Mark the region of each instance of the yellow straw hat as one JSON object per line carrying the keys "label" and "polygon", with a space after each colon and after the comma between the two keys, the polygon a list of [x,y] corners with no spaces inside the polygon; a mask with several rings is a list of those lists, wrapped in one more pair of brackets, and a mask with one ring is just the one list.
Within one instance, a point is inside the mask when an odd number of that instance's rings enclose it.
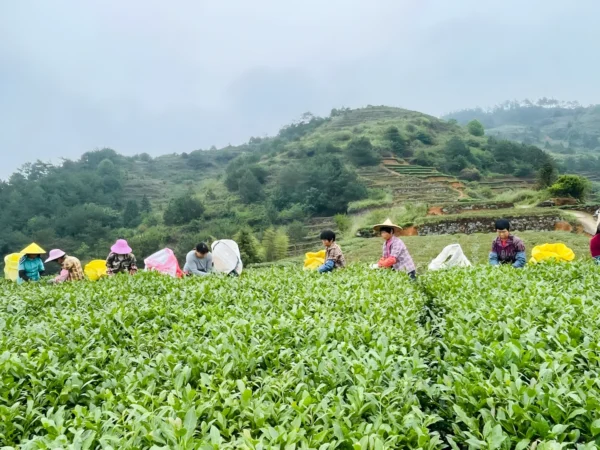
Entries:
{"label": "yellow straw hat", "polygon": [[45,250],[35,243],[32,243],[20,252],[22,254],[37,255],[46,254]]}
{"label": "yellow straw hat", "polygon": [[394,229],[394,233],[397,237],[399,235],[401,230],[403,228],[399,226],[392,223],[392,222],[388,217],[383,224],[378,224],[373,227],[374,231],[379,232],[382,227],[386,227]]}

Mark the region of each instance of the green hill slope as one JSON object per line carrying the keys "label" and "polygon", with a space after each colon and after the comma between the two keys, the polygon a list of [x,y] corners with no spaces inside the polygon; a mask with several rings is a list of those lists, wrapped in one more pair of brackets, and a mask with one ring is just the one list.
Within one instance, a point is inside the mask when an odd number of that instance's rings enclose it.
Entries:
{"label": "green hill slope", "polygon": [[[85,153],[79,161],[66,161],[58,167],[39,162],[27,165],[0,186],[0,254],[15,252],[33,240],[46,247],[60,247],[85,259],[105,257],[111,243],[120,236],[129,239],[140,257],[169,245],[181,256],[198,241],[233,236],[248,228],[260,236],[270,227],[279,228],[277,250],[267,250],[267,254],[283,254],[288,245],[300,250],[308,235],[313,242],[320,228],[333,226],[332,215],[371,207],[409,202],[448,202],[465,197],[464,182],[476,180],[495,183],[498,175],[511,180],[518,174],[515,185],[526,185],[541,164],[550,161],[545,153],[536,147],[475,136],[459,125],[417,112],[383,106],[331,111],[330,117],[316,117],[307,113],[299,121],[285,127],[274,137],[252,138],[244,145],[153,158],[146,154],[127,158],[109,149]],[[266,247],[276,244],[264,242]]]}

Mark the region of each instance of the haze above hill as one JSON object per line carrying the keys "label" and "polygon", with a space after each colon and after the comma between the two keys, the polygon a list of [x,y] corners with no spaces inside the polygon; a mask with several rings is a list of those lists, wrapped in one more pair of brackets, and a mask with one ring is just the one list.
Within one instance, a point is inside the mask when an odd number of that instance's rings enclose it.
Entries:
{"label": "haze above hill", "polygon": [[432,0],[408,1],[384,0],[357,2],[311,0],[293,5],[275,0],[212,2],[179,1],[175,2],[122,1],[88,2],[24,0],[0,3],[0,149],[2,156],[0,178],[5,178],[25,161],[78,157],[85,151],[108,146],[128,155],[145,152],[155,155],[240,143],[252,136],[271,134],[307,110],[325,116],[332,107],[377,104],[396,105],[437,115],[475,105],[492,105],[509,98],[536,98],[545,96],[600,104],[600,91],[596,88],[600,64],[595,57],[600,30],[596,25],[600,3],[594,0],[578,0],[576,9],[567,2],[546,0],[489,2]]}

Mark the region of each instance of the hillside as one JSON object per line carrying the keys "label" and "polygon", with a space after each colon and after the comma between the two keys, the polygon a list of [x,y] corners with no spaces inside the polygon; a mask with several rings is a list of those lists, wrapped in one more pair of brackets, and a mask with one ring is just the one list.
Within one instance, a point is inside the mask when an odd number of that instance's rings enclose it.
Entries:
{"label": "hillside", "polygon": [[[335,214],[418,201],[428,203],[450,202],[481,195],[493,195],[494,190],[530,187],[541,164],[552,162],[544,152],[533,146],[496,140],[471,132],[457,124],[420,113],[392,107],[369,107],[355,110],[334,109],[329,117],[317,117],[307,113],[298,121],[285,127],[274,137],[252,138],[244,145],[220,149],[202,150],[153,158],[146,154],[126,158],[110,148],[86,153],[79,159],[54,166],[38,162],[27,165],[0,186],[0,224],[4,231],[0,239],[0,253],[5,254],[17,251],[32,240],[46,247],[60,247],[85,259],[104,258],[111,243],[118,237],[128,238],[141,258],[167,245],[182,255],[198,241],[233,236],[243,231],[249,242],[254,242],[250,230],[260,238],[277,235],[277,250],[264,252],[283,256],[287,248],[302,251],[304,242],[312,243],[322,228],[335,226],[331,218]],[[249,262],[266,258],[259,250],[256,255],[244,255]],[[276,229],[271,235],[265,232],[272,227]]]}
{"label": "hillside", "polygon": [[486,135],[535,145],[552,153],[565,170],[574,171],[596,179],[600,167],[600,105],[582,106],[575,102],[563,103],[553,100],[543,99],[533,103],[527,100],[522,102],[507,102],[486,110],[479,108],[457,111],[443,117],[447,120],[455,119],[459,124],[465,125],[474,118],[484,125]]}

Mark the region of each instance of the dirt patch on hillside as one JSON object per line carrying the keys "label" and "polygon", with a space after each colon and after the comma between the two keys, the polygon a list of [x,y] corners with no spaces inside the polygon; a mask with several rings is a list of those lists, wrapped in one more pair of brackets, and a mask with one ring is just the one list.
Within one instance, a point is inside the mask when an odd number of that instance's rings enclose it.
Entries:
{"label": "dirt patch on hillside", "polygon": [[560,222],[556,222],[554,230],[557,231],[563,231],[572,232],[573,230],[573,226],[569,223],[565,221],[558,221]]}
{"label": "dirt patch on hillside", "polygon": [[433,206],[435,207],[430,207],[428,210],[427,215],[432,216],[437,216],[444,215],[443,210],[442,212],[442,207],[438,206]]}
{"label": "dirt patch on hillside", "polygon": [[395,159],[383,159],[383,164],[387,165],[388,166],[397,166],[401,164]]}
{"label": "dirt patch on hillside", "polygon": [[400,236],[418,236],[418,229],[414,226],[409,226],[411,227],[402,228],[404,229],[400,230]]}
{"label": "dirt patch on hillside", "polygon": [[560,206],[575,205],[578,203],[576,199],[570,198],[552,198],[551,200],[553,201],[556,206]]}

